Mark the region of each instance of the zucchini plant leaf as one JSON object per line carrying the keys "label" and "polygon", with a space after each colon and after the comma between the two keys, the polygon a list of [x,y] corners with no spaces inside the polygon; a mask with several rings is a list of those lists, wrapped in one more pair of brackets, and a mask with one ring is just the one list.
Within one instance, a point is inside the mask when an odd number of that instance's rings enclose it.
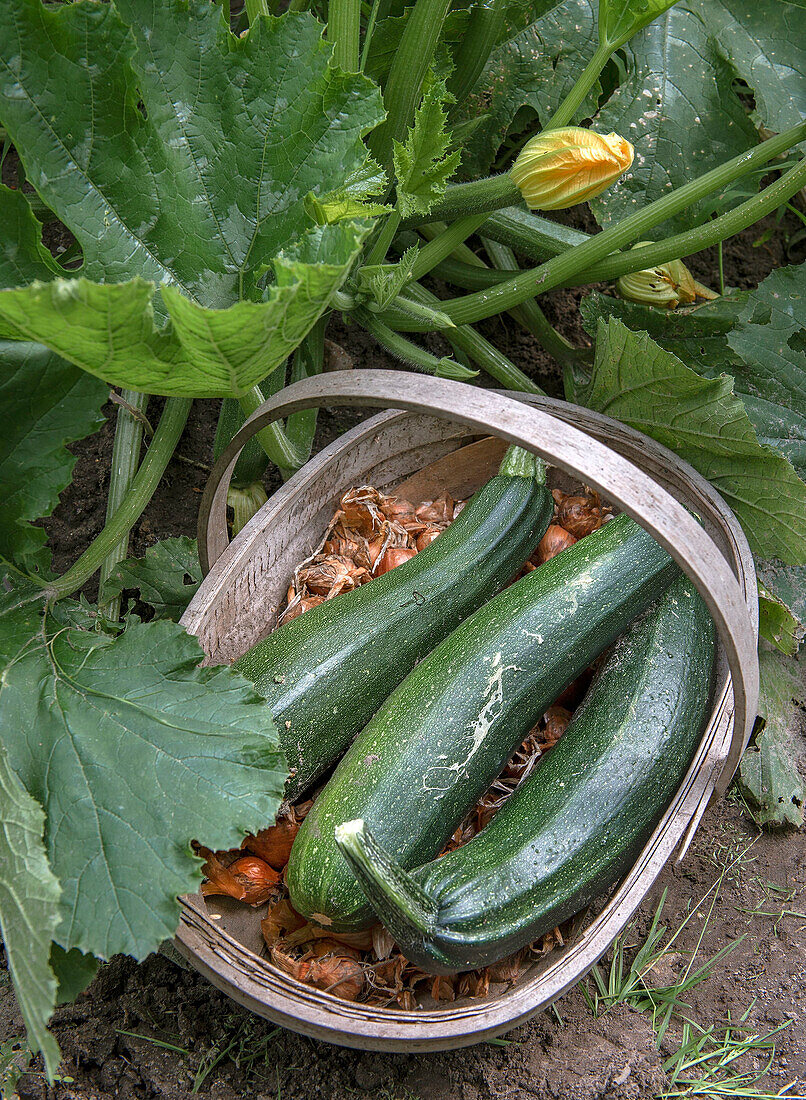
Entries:
{"label": "zucchini plant leaf", "polygon": [[[626,59],[626,75],[594,121],[595,129],[602,132],[615,131],[629,140],[636,150],[633,166],[620,183],[590,203],[601,226],[608,225],[758,143],[757,133],[732,85],[735,73],[709,29],[707,20],[685,2],[669,9],[622,49]],[[703,212],[696,204],[649,232],[649,237],[662,237],[702,221]]]}
{"label": "zucchini plant leaf", "polygon": [[175,932],[179,917],[178,896],[199,887],[201,862],[189,847],[194,838],[214,849],[237,846],[244,835],[273,821],[287,775],[269,710],[248,682],[228,668],[199,668],[203,654],[196,640],[168,620],[144,624],[134,620],[116,638],[100,633],[88,607],[68,600],[44,608],[41,594],[19,586],[0,596],[0,735],[13,771],[47,815],[45,843],[49,863],[61,886],[56,929],[43,955],[46,963],[52,938],[67,951],[75,948],[103,959],[119,951],[142,958]]}
{"label": "zucchini plant leaf", "polygon": [[[307,13],[257,19],[243,39],[229,33],[219,7],[202,0],[122,0],[116,5],[79,3],[52,8],[33,0],[0,6],[0,116],[35,187],[80,242],[85,257],[82,275],[95,282],[120,283],[137,277],[156,286],[151,303],[158,324],[166,318],[165,287],[175,290],[163,356],[155,356],[152,313],[145,306],[120,336],[103,376],[127,387],[161,393],[204,396],[238,392],[267,374],[315,323],[358,250],[363,232],[350,220],[316,230],[306,210],[306,198],[344,186],[368,161],[362,137],[384,117],[379,92],[366,77],[332,68],[321,26]],[[29,339],[58,325],[58,301],[32,291]],[[85,348],[74,333],[71,362],[97,364],[91,312]],[[233,360],[234,328],[246,325],[246,359],[260,358],[259,368]],[[128,342],[148,346],[148,362],[136,370],[120,349]],[[226,309],[245,301],[256,308],[233,316]],[[266,290],[263,275],[273,267],[277,284]],[[220,355],[215,343],[223,337],[229,347]],[[177,312],[184,314],[184,328],[177,330]]]}
{"label": "zucchini plant leaf", "polygon": [[752,91],[757,116],[767,129],[777,133],[800,123],[806,113],[806,37],[803,33],[805,13],[803,0],[688,0],[689,6],[707,26],[723,57],[729,61],[737,78],[745,82]]}
{"label": "zucchini plant leaf", "polygon": [[[646,331],[657,343],[677,356],[704,378],[714,378],[726,372],[734,377],[735,391],[740,397],[761,443],[780,451],[792,463],[801,478],[806,478],[806,357],[797,351],[801,337],[794,311],[799,307],[797,295],[788,296],[776,277],[793,269],[780,269],[763,282],[756,291],[737,292],[689,309],[660,310],[595,293],[584,300],[581,307],[587,331],[594,334],[598,317],[617,317],[635,331]],[[771,319],[762,324],[764,316]]]}
{"label": "zucchini plant leaf", "polygon": [[798,770],[797,757],[798,724],[800,720],[798,710],[806,701],[803,672],[798,662],[765,648],[759,654],[761,682],[759,711],[766,723],[765,727],[745,753],[740,764],[738,780],[745,793],[758,808],[757,816],[760,824],[776,826],[792,825],[799,826],[802,822],[806,788]]}
{"label": "zucchini plant leaf", "polygon": [[806,264],[777,269],[749,294],[735,326],[727,335],[727,342],[739,358],[734,370],[739,388],[753,398],[757,406],[764,410],[771,429],[782,439],[781,447],[802,475],[806,477]]}
{"label": "zucchini plant leaf", "polygon": [[[531,124],[530,136],[548,123],[552,113],[571,89],[585,64],[590,60],[598,45],[596,6],[591,0],[532,0],[524,4],[512,5],[507,12],[505,34],[491,54],[483,73],[461,109],[460,121],[484,116],[463,145],[461,174],[469,179],[486,174],[511,128],[519,130]],[[576,119],[588,117],[596,111],[602,88],[597,80],[577,113]]]}
{"label": "zucchini plant leaf", "polygon": [[202,579],[196,540],[183,536],[163,540],[148,548],[143,559],[130,558],[118,563],[107,581],[100,598],[101,603],[122,593],[124,589],[136,589],[142,602],[152,607],[156,618],[178,621],[195,593]]}
{"label": "zucchini plant leaf", "polygon": [[727,375],[705,380],[644,333],[633,333],[618,319],[598,323],[595,364],[589,384],[578,391],[579,402],[624,422],[675,451],[713,483],[733,509],[744,528],[753,551],[763,557],[777,557],[791,564],[802,564],[806,555],[806,486],[784,456],[761,444],[740,399],[733,393],[733,380]]}
{"label": "zucchini plant leaf", "polygon": [[618,43],[623,43],[649,23],[657,18],[674,4],[677,0],[599,0],[599,28],[602,41],[614,46]]}
{"label": "zucchini plant leaf", "polygon": [[240,301],[221,309],[206,308],[186,297],[173,285],[162,286],[162,302],[168,313],[168,324],[155,328],[153,310],[154,285],[137,277],[123,284],[97,283],[83,278],[54,280],[0,293],[0,335],[20,340],[37,340],[87,372],[124,388],[169,396],[200,397],[240,396],[261,381],[293,352],[326,307],[334,291],[342,284],[368,227],[353,221],[312,229],[273,262],[275,281],[263,302]]}
{"label": "zucchini plant leaf", "polygon": [[61,1057],[56,1040],[47,1030],[47,1023],[56,1005],[57,979],[49,963],[51,940],[59,920],[60,886],[49,865],[43,840],[45,816],[40,804],[28,794],[10,766],[6,750],[0,741],[0,919],[0,928],[16,997],[26,1027],[29,1046],[42,1054],[51,1081],[57,1072]]}
{"label": "zucchini plant leaf", "polygon": [[72,1003],[87,987],[97,974],[99,963],[94,956],[84,954],[75,948],[67,952],[57,944],[52,943],[50,955],[50,964],[58,980],[57,1004]]}
{"label": "zucchini plant leaf", "polygon": [[796,619],[801,623],[806,624],[806,566],[789,566],[777,559],[755,561],[760,582],[789,608]]}
{"label": "zucchini plant leaf", "polygon": [[348,178],[343,184],[327,194],[318,196],[311,192],[306,197],[306,210],[313,220],[319,225],[331,224],[349,218],[368,218],[392,212],[393,207],[373,200],[384,194],[386,187],[386,175],[373,159],[369,158],[365,164]]}
{"label": "zucchini plant leaf", "polygon": [[[30,522],[51,513],[58,501],[58,495],[69,483],[75,459],[64,446],[92,433],[104,422],[100,410],[109,389],[37,343],[0,340],[0,405],[4,412],[4,428],[0,442],[0,557],[14,561],[27,572],[49,575],[50,553],[45,546],[46,532]],[[0,288],[13,287],[42,278],[52,278],[60,269],[41,242],[41,227],[23,193],[0,185]]]}
{"label": "zucchini plant leaf", "polygon": [[[777,133],[800,122],[806,113],[806,41],[803,34],[804,9],[800,0],[684,0],[643,30],[624,49],[627,75],[595,120],[596,129],[614,129],[635,144],[636,156],[631,172],[618,188],[595,199],[592,204],[598,221],[605,226],[662,195],[670,186],[678,186],[758,142],[755,126],[738,95],[735,88],[743,81],[754,97],[757,121]],[[653,230],[650,235],[663,236],[696,223],[715,210],[714,199],[707,199]],[[723,208],[743,198],[734,187],[723,195]]]}
{"label": "zucchini plant leaf", "polygon": [[446,105],[450,100],[444,81],[435,81],[432,78],[415,113],[414,125],[410,128],[405,142],[394,141],[394,167],[397,183],[397,206],[403,218],[416,214],[426,214],[434,203],[443,195],[449,178],[457,170],[461,157],[460,151],[447,152],[451,139],[447,127]]}
{"label": "zucchini plant leaf", "polygon": [[416,245],[405,250],[397,264],[364,265],[358,272],[358,286],[366,301],[373,303],[380,310],[386,309],[413,278],[413,268],[419,250]]}
{"label": "zucchini plant leaf", "polygon": [[759,600],[759,632],[762,638],[790,657],[795,655],[804,636],[804,628],[784,602],[758,582]]}

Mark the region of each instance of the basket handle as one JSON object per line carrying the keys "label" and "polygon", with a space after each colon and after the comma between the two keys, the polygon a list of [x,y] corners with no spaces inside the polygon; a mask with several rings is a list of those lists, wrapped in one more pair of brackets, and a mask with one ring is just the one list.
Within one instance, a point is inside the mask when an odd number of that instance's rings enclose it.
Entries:
{"label": "basket handle", "polygon": [[205,575],[229,545],[226,527],[226,495],[239,452],[258,431],[277,420],[307,408],[336,405],[400,409],[458,422],[532,451],[601,492],[640,523],[667,550],[693,582],[706,603],[724,646],[732,680],[735,710],[731,739],[716,788],[717,794],[724,793],[748,741],[756,713],[759,682],[756,635],[749,608],[732,570],[710,536],[677,500],[637,466],[586,433],[547,412],[526,403],[529,395],[506,394],[448,380],[406,372],[362,369],[323,374],[293,383],[268,400],[248,418],[215,464],[203,494],[198,523],[199,555]]}

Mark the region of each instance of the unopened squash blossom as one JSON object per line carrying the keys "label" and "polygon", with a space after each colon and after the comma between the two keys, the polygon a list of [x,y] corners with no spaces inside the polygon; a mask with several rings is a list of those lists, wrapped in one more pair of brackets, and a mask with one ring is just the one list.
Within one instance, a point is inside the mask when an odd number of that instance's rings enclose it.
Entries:
{"label": "unopened squash blossom", "polygon": [[[719,297],[714,292],[695,281],[689,270],[681,260],[675,260],[655,267],[642,270],[622,276],[616,282],[617,291],[625,299],[639,303],[663,308],[674,309],[679,303],[688,304],[694,303],[698,297],[709,299]],[[638,242],[633,248],[643,247],[653,242]]]}
{"label": "unopened squash blossom", "polygon": [[601,193],[630,168],[634,157],[633,145],[615,133],[603,135],[581,127],[566,127],[541,133],[530,139],[521,151],[510,171],[511,177],[520,190],[527,205],[534,210],[557,210],[581,203]]}

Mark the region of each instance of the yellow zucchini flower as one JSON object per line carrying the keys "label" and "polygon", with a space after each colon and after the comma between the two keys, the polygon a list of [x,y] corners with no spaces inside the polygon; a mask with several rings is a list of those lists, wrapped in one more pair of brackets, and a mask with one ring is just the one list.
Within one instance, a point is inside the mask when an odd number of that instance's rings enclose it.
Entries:
{"label": "yellow zucchini flower", "polygon": [[[622,297],[630,301],[663,308],[674,309],[679,303],[692,304],[698,298],[713,299],[719,296],[696,281],[684,263],[678,259],[649,269],[645,269],[622,276],[616,282],[617,290]],[[653,242],[638,242],[633,248],[643,247]]]}
{"label": "yellow zucchini flower", "polygon": [[510,172],[511,177],[520,190],[528,206],[534,210],[550,210],[563,209],[585,201],[599,194],[611,185],[631,166],[634,156],[633,145],[615,133],[603,135],[581,127],[566,127],[540,133],[528,141],[517,158]]}

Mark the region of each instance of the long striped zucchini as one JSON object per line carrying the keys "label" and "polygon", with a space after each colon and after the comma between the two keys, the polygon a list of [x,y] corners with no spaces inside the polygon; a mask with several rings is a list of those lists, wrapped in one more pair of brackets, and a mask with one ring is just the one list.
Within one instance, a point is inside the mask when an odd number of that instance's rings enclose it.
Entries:
{"label": "long striped zucchini", "polygon": [[539,542],[551,519],[554,503],[545,482],[545,467],[540,459],[514,446],[505,453],[499,472],[472,498],[451,525],[420,554],[368,584],[323,603],[283,625],[244,654],[235,665],[266,698],[276,720],[291,774],[286,790],[287,798],[296,797],[334,764],[384,700],[424,655],[511,579]]}
{"label": "long striped zucchini", "polygon": [[517,950],[586,906],[623,876],[650,835],[681,782],[697,746],[708,707],[714,658],[714,629],[706,607],[689,580],[681,578],[618,640],[559,744],[544,759],[483,830],[466,845],[408,874],[373,838],[361,820],[338,828],[336,839],[381,920],[391,930],[407,959],[431,972],[444,973],[485,966]]}
{"label": "long striped zucchini", "polygon": [[414,867],[436,856],[466,814],[490,784],[524,736],[564,687],[589,665],[671,581],[678,571],[670,556],[631,518],[621,515],[506,589],[464,622],[411,672],[359,735],[312,807],[294,843],[286,875],[292,904],[304,916],[336,930],[358,929],[373,922],[373,912],[334,840],[336,826],[360,817],[405,868]]}

